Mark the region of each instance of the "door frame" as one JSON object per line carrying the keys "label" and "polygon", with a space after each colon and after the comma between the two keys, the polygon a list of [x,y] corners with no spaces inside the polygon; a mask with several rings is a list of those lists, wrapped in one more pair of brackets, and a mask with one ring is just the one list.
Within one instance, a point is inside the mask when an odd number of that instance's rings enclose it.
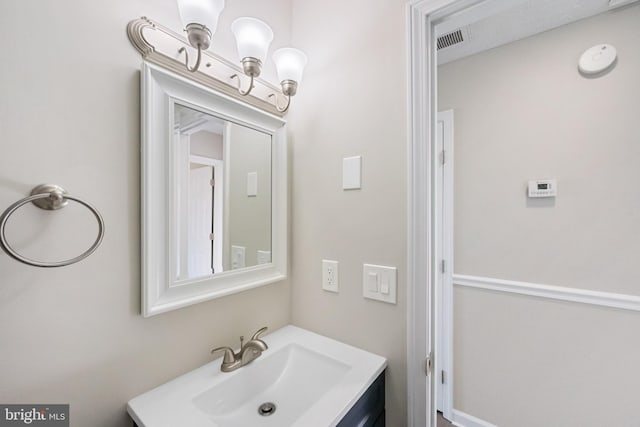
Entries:
{"label": "door frame", "polygon": [[435,347],[435,306],[434,290],[437,262],[434,239],[437,230],[434,215],[436,207],[435,176],[437,163],[436,124],[436,40],[433,22],[442,16],[448,15],[453,7],[468,7],[481,2],[480,0],[409,0],[407,10],[408,45],[407,88],[408,114],[407,181],[408,185],[407,254],[407,413],[408,425],[412,427],[436,426],[434,375],[425,375],[429,370],[425,365]]}

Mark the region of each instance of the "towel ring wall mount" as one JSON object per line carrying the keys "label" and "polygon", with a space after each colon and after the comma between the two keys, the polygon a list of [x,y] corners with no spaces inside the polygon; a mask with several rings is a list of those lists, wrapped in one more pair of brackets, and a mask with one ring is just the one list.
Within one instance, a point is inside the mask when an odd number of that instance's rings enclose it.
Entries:
{"label": "towel ring wall mount", "polygon": [[[9,206],[0,216],[0,247],[10,256],[19,261],[32,266],[49,268],[66,266],[81,261],[93,253],[101,243],[104,236],[104,221],[98,210],[85,201],[67,193],[65,189],[57,185],[47,184],[42,184],[33,188],[29,196],[22,199]],[[56,262],[44,262],[31,259],[20,254],[13,249],[7,241],[5,231],[7,222],[10,216],[21,207],[31,202],[36,206],[45,210],[58,210],[63,208],[68,205],[69,200],[74,201],[86,207],[95,216],[99,227],[98,236],[90,248],[80,255],[72,259]]]}

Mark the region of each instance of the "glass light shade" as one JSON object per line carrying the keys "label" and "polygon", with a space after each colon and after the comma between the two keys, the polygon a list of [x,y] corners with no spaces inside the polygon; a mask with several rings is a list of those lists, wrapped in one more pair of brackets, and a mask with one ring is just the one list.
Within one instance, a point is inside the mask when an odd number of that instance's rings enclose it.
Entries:
{"label": "glass light shade", "polygon": [[185,28],[190,24],[196,23],[204,25],[211,31],[212,35],[216,32],[219,16],[225,5],[225,0],[177,0],[177,2],[182,22]]}
{"label": "glass light shade", "polygon": [[236,39],[237,48],[240,59],[249,57],[257,59],[264,63],[269,46],[274,37],[272,29],[264,22],[254,18],[246,17],[241,17],[232,22],[231,29]]}
{"label": "glass light shade", "polygon": [[307,63],[307,56],[300,50],[292,48],[281,48],[274,52],[273,57],[276,66],[278,77],[281,82],[287,80],[292,80],[298,83],[302,80],[303,70]]}

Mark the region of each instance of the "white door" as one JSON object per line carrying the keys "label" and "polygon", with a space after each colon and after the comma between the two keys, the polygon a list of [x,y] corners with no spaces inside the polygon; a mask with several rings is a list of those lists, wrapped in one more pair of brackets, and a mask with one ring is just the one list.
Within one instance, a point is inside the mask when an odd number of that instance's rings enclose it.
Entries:
{"label": "white door", "polygon": [[440,263],[436,283],[436,349],[435,353],[436,407],[446,419],[451,420],[452,416],[452,378],[453,373],[452,358],[452,317],[453,233],[453,110],[439,112],[437,122],[437,152],[441,154],[437,176],[437,213],[436,217],[437,229],[437,253]]}
{"label": "white door", "polygon": [[188,239],[188,265],[189,277],[198,277],[213,274],[212,244],[213,222],[213,167],[205,165],[191,163],[189,189]]}

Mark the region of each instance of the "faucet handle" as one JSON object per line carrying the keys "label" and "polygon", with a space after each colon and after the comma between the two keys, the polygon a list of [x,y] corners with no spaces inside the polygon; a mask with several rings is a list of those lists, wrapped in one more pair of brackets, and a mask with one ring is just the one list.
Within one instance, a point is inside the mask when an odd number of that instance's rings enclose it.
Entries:
{"label": "faucet handle", "polygon": [[213,354],[220,351],[224,351],[224,355],[223,364],[230,364],[235,362],[235,355],[233,351],[230,347],[219,347],[211,350],[211,354]]}
{"label": "faucet handle", "polygon": [[264,327],[263,327],[253,334],[251,340],[259,339],[261,335],[265,333],[267,331],[268,327],[266,326]]}

